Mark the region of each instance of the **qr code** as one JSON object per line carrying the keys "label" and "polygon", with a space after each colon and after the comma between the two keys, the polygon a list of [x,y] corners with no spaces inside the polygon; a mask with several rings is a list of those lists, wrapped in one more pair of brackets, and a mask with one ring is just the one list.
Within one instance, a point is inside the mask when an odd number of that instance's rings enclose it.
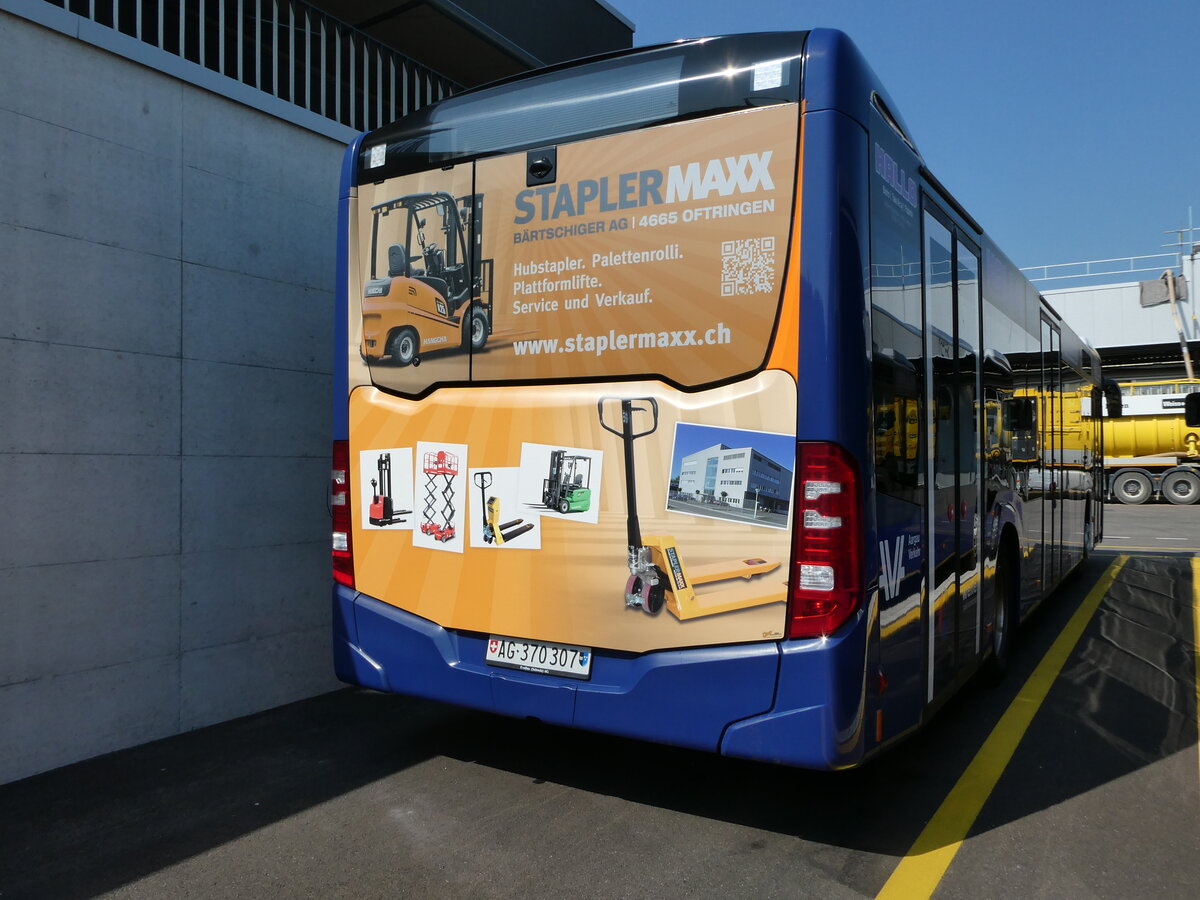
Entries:
{"label": "qr code", "polygon": [[730,296],[769,293],[773,292],[775,277],[775,237],[763,237],[722,242],[722,263],[721,296]]}

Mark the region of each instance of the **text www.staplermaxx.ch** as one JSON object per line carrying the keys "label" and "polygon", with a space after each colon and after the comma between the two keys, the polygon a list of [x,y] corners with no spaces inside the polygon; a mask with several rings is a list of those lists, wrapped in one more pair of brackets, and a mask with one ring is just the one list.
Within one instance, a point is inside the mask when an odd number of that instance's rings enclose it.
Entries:
{"label": "text www.staplermaxx.ch", "polygon": [[702,333],[698,330],[622,333],[611,330],[606,334],[586,335],[580,333],[573,337],[562,339],[554,338],[518,341],[513,344],[516,355],[536,355],[590,353],[600,356],[609,351],[622,351],[731,344],[731,331],[721,322]]}

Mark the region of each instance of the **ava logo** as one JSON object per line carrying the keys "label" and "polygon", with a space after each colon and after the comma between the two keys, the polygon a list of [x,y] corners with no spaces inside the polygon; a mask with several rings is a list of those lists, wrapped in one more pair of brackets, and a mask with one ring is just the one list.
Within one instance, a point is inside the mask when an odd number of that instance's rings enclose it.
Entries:
{"label": "ava logo", "polygon": [[894,549],[885,541],[880,542],[880,554],[882,569],[880,580],[881,588],[887,600],[895,600],[900,590],[900,585],[905,573],[904,562],[904,549],[905,537],[901,535],[895,539]]}
{"label": "ava logo", "polygon": [[588,663],[590,655],[587,651],[580,653],[580,665],[586,667]]}

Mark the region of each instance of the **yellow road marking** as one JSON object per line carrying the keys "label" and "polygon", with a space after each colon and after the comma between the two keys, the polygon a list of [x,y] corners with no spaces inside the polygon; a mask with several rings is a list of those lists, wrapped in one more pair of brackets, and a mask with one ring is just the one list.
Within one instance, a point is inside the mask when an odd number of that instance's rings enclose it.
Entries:
{"label": "yellow road marking", "polygon": [[[1194,637],[1194,668],[1196,684],[1197,719],[1200,726],[1200,557],[1192,557],[1193,615]],[[1200,758],[1197,763],[1200,765]]]}
{"label": "yellow road marking", "polygon": [[1161,555],[1165,553],[1200,553],[1200,547],[1159,545],[1152,547],[1148,547],[1128,545],[1111,545],[1105,542],[1102,547],[1097,547],[1097,552],[1100,553],[1117,550],[1124,551],[1128,550],[1139,551],[1147,551]]}
{"label": "yellow road marking", "polygon": [[1024,735],[1029,725],[1107,591],[1129,557],[1124,555],[1116,558],[1093,587],[1016,696],[960,778],[878,894],[882,899],[930,897],[941,880]]}

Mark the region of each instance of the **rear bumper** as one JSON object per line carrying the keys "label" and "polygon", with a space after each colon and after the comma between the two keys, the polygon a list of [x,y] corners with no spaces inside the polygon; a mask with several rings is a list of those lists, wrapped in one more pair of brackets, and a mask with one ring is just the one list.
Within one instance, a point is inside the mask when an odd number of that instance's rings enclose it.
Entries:
{"label": "rear bumper", "polygon": [[[484,662],[486,636],[452,631],[347,588],[335,586],[333,598],[333,649],[336,673],[342,681],[382,691],[414,695],[521,718],[532,717],[550,723],[754,759],[824,769],[851,766],[861,758],[861,727],[847,726],[830,701],[838,701],[833,678],[856,630],[819,641],[773,642],[631,654],[596,651],[589,681],[578,681],[487,666]],[[850,705],[861,725],[862,705],[857,697]]]}

